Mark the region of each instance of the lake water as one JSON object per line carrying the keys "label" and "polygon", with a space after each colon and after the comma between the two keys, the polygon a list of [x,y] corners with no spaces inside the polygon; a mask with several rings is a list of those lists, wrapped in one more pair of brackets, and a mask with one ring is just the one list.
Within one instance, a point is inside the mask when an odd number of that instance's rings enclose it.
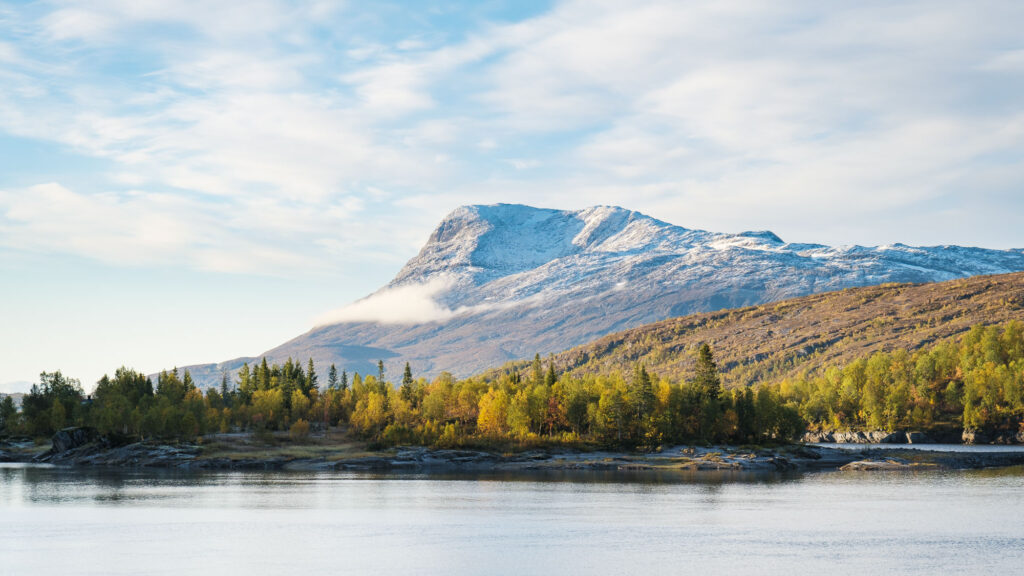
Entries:
{"label": "lake water", "polygon": [[1024,567],[1024,468],[963,472],[827,472],[791,475],[711,474],[643,476],[593,473],[534,476],[385,476],[349,473],[185,473],[79,470],[4,465],[0,467],[0,574],[24,575],[113,574],[448,574],[1014,574]]}

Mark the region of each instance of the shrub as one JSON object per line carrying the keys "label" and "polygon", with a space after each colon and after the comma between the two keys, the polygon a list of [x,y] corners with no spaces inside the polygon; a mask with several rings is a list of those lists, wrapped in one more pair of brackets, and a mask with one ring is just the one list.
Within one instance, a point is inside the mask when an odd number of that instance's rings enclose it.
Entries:
{"label": "shrub", "polygon": [[309,437],[310,427],[309,423],[303,419],[299,419],[289,428],[289,435],[292,440],[304,439]]}

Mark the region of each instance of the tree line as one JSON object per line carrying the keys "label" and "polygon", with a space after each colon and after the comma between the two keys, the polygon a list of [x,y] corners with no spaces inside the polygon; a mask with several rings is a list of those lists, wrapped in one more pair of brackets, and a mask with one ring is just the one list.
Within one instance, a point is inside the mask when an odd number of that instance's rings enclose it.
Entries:
{"label": "tree line", "polygon": [[289,358],[283,365],[268,365],[266,358],[254,366],[244,365],[232,383],[226,377],[220,386],[199,391],[187,370],[159,373],[156,384],[142,374],[124,367],[101,379],[91,397],[85,398],[80,383],[57,372],[44,374],[24,399],[22,412],[4,415],[2,424],[8,432],[44,437],[68,425],[94,425],[101,433],[143,438],[189,440],[213,432],[244,431],[267,432],[286,430],[296,437],[306,436],[311,428],[344,425],[355,435],[380,445],[415,444],[436,446],[578,444],[590,443],[623,448],[651,447],[668,442],[757,442],[789,439],[803,430],[798,414],[768,388],[723,391],[710,346],[700,348],[697,373],[689,381],[673,382],[659,377],[638,364],[630,374],[616,373],[575,377],[560,373],[537,355],[528,370],[458,379],[445,372],[431,381],[414,377],[407,363],[397,386],[386,378],[383,363],[378,363],[377,374],[350,376],[332,365],[323,387],[311,359],[305,367]]}
{"label": "tree line", "polygon": [[664,379],[638,363],[630,372],[576,375],[559,372],[554,364],[536,356],[529,367],[459,379],[445,372],[430,381],[414,377],[407,363],[398,383],[389,380],[380,362],[376,374],[350,376],[332,365],[323,384],[312,362],[244,365],[232,382],[226,376],[220,386],[199,391],[187,370],[159,373],[155,386],[145,375],[124,367],[101,379],[91,397],[85,397],[80,383],[57,372],[44,374],[23,400],[22,411],[15,410],[9,398],[0,403],[0,426],[7,433],[46,436],[67,425],[91,425],[106,433],[147,439],[188,440],[213,432],[248,431],[263,433],[288,430],[294,438],[307,436],[311,429],[340,426],[377,445],[413,444],[439,446],[599,445],[617,448],[651,448],[666,443],[751,443],[792,440],[806,428],[863,430],[930,429],[942,426],[1016,431],[1024,425],[1024,324],[1013,322],[1000,326],[974,327],[958,341],[945,341],[917,351],[878,352],[846,364],[827,367],[820,375],[725,390],[709,345],[699,346],[695,373],[683,380]]}

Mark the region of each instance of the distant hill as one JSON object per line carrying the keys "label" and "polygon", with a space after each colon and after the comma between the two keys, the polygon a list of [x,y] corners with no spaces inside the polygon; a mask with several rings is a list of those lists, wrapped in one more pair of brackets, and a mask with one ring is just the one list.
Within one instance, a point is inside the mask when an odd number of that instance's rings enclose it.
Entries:
{"label": "distant hill", "polygon": [[32,387],[33,383],[28,381],[12,381],[0,383],[0,394],[6,394],[27,393]]}
{"label": "distant hill", "polygon": [[25,397],[25,393],[18,392],[16,393],[0,393],[0,399],[1,399],[7,396],[10,396],[16,407],[20,408],[22,403],[22,399]]}
{"label": "distant hill", "polygon": [[[553,356],[557,367],[574,373],[627,371],[638,361],[659,375],[677,378],[691,377],[697,345],[705,341],[712,345],[726,386],[735,387],[814,372],[823,366],[841,364],[879,350],[914,349],[961,335],[975,324],[991,325],[1013,320],[1024,320],[1024,272],[1004,275],[975,277],[931,284],[894,284],[848,289],[786,300],[774,303],[676,318],[613,334]],[[507,365],[504,369],[526,369],[526,361]]]}
{"label": "distant hill", "polygon": [[558,352],[618,331],[682,315],[771,302],[803,295],[892,282],[935,282],[970,276],[1024,271],[1024,250],[995,250],[954,246],[914,247],[898,244],[874,247],[788,243],[769,231],[723,233],[683,228],[625,208],[602,206],[573,211],[503,204],[457,208],[439,224],[419,253],[390,282],[375,293],[324,318],[321,325],[260,355],[187,368],[201,386],[216,385],[225,373],[232,377],[243,362],[266,356],[270,362],[312,358],[322,373],[331,362],[349,371],[376,372],[376,361],[383,360],[389,374],[398,374],[407,361],[416,375],[431,376],[445,370],[461,377],[525,357]]}

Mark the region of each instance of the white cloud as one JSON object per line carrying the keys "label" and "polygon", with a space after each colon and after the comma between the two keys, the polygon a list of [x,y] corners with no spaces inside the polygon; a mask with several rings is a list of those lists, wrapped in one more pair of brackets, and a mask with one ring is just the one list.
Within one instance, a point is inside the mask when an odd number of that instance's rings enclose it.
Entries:
{"label": "white cloud", "polygon": [[219,39],[261,35],[271,31],[285,29],[304,18],[322,16],[325,11],[323,2],[312,5],[305,11],[291,8],[287,3],[270,0],[222,0],[215,2],[200,0],[179,0],[172,2],[157,0],[92,0],[86,5],[74,1],[58,0],[56,4],[61,6],[42,19],[43,28],[54,38],[60,40],[72,39],[90,42],[108,42],[117,40],[116,35],[127,33],[135,26],[154,23],[184,25],[209,37]]}
{"label": "white cloud", "polygon": [[[9,28],[22,34],[0,44],[0,108],[0,131],[52,143],[109,163],[109,191],[56,169],[56,178],[89,210],[114,217],[129,210],[160,215],[154,190],[179,200],[174,212],[215,250],[200,254],[197,242],[168,242],[160,249],[191,265],[220,269],[248,268],[256,256],[302,263],[312,271],[373,253],[399,262],[424,239],[437,218],[461,203],[516,201],[571,208],[597,203],[621,204],[690,226],[728,229],[782,227],[783,234],[833,242],[821,218],[856,215],[860,222],[848,242],[877,238],[883,211],[921,212],[945,197],[974,193],[972,181],[1003,189],[1020,181],[1021,167],[1003,160],[1024,154],[1018,85],[1020,5],[950,1],[838,5],[814,2],[560,2],[544,14],[507,25],[479,24],[446,44],[430,29],[388,34],[360,27],[374,20],[357,7],[323,3],[307,8],[272,1],[215,3],[100,0],[85,5],[61,1],[37,22],[27,15]],[[98,255],[106,261],[138,261],[124,242],[156,251],[160,245],[136,227],[70,223],[78,240],[61,244],[8,233],[7,245]],[[112,77],[93,61],[111,48],[145,50],[130,72]],[[17,229],[49,227],[20,220]],[[25,185],[6,187],[23,195]]]}
{"label": "white cloud", "polygon": [[532,169],[541,166],[541,161],[534,159],[530,159],[512,158],[505,161],[516,169],[520,171]]}
{"label": "white cloud", "polygon": [[31,390],[32,383],[27,381],[16,381],[10,382],[0,383],[0,393],[6,394],[27,393]]}
{"label": "white cloud", "polygon": [[[308,245],[317,245],[318,234],[344,238],[349,234],[358,235],[365,229],[360,225],[345,225],[351,215],[344,212],[345,201],[340,199],[338,210],[322,212],[313,207],[261,206],[246,212],[249,206],[224,203],[215,212],[195,201],[175,194],[136,191],[94,194],[79,193],[57,183],[49,183],[16,190],[0,190],[0,246],[31,252],[73,254],[113,264],[136,266],[181,266],[219,272],[282,275],[322,271],[327,267],[328,259],[310,251]],[[359,246],[359,240],[351,240],[348,246]]]}
{"label": "white cloud", "polygon": [[1011,50],[1000,52],[981,65],[982,70],[988,70],[1006,72],[1024,72],[1024,49]]}
{"label": "white cloud", "polygon": [[437,277],[424,284],[413,284],[384,289],[374,294],[334,311],[328,313],[318,319],[316,325],[320,326],[344,322],[375,322],[385,324],[415,324],[445,321],[458,313],[445,307],[437,301],[436,297],[452,288],[452,279]]}
{"label": "white cloud", "polygon": [[8,42],[0,42],[0,63],[19,64],[23,62],[23,59],[17,47]]}
{"label": "white cloud", "polygon": [[115,20],[109,16],[100,12],[76,8],[64,8],[54,12],[45,19],[45,23],[47,30],[52,37],[58,40],[79,39],[100,38],[109,33],[116,24]]}
{"label": "white cloud", "polygon": [[457,287],[457,280],[452,276],[440,275],[431,278],[425,282],[384,288],[371,295],[323,315],[316,320],[315,326],[323,326],[345,322],[372,322],[384,324],[420,324],[445,321],[462,314],[476,314],[525,306],[539,305],[545,296],[538,294],[520,300],[495,303],[482,303],[454,308],[448,308],[440,300]]}
{"label": "white cloud", "polygon": [[356,91],[366,109],[375,113],[387,116],[400,116],[408,113],[433,107],[435,103],[425,86],[428,71],[421,66],[403,62],[397,62],[374,67],[345,76],[345,81],[356,86]]}

